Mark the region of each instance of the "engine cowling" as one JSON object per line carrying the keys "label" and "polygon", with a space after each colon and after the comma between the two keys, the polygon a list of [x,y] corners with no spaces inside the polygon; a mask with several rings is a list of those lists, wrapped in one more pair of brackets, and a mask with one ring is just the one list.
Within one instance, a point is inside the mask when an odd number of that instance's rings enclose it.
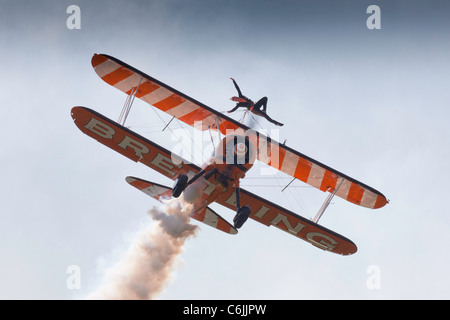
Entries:
{"label": "engine cowling", "polygon": [[254,145],[250,140],[248,136],[236,134],[231,134],[222,139],[215,151],[215,162],[219,164],[227,164],[232,165],[243,166],[246,170],[250,169],[253,165],[255,161],[256,157],[256,150]]}

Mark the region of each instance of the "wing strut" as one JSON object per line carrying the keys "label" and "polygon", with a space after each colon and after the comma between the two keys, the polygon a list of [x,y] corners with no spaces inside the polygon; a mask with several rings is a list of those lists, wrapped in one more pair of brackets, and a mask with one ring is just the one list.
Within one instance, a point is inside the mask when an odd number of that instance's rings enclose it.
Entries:
{"label": "wing strut", "polygon": [[282,192],[297,178],[293,178],[281,191]]}
{"label": "wing strut", "polygon": [[313,220],[314,223],[318,223],[319,220],[331,202],[332,199],[339,189],[342,184],[342,182],[345,180],[342,178],[340,178],[340,181],[337,187],[333,192],[329,193],[327,197],[319,210]]}
{"label": "wing strut", "polygon": [[175,117],[174,115],[172,118],[166,125],[162,130],[163,131],[166,129],[173,120]]}
{"label": "wing strut", "polygon": [[118,123],[124,126],[127,118],[130,111],[135,98],[142,80],[142,76],[140,79],[137,87],[132,87],[129,95],[128,95],[118,120]]}
{"label": "wing strut", "polygon": [[217,115],[216,116],[216,121],[217,131],[219,135],[219,140],[223,139],[221,137],[221,136],[219,124],[219,119]]}

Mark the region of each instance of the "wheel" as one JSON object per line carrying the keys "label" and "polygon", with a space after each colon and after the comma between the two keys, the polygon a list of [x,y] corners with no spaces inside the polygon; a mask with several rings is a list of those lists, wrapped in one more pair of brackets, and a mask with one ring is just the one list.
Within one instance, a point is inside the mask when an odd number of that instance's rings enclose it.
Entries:
{"label": "wheel", "polygon": [[251,210],[251,209],[247,204],[239,209],[233,220],[234,224],[234,227],[237,229],[241,228],[243,225],[247,220],[250,214]]}
{"label": "wheel", "polygon": [[172,196],[176,198],[178,198],[184,190],[186,187],[188,181],[188,177],[186,175],[182,174],[180,174],[178,178],[175,181],[172,191]]}

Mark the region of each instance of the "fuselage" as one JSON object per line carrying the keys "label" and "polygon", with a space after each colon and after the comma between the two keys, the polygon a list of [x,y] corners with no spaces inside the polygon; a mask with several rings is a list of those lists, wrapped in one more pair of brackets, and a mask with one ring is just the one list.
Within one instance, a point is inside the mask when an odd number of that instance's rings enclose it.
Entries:
{"label": "fuselage", "polygon": [[204,174],[188,185],[184,191],[184,200],[194,205],[194,211],[200,210],[219,198],[232,193],[239,185],[240,179],[244,177],[246,172],[253,166],[256,156],[256,151],[252,142],[244,135],[233,134],[225,136],[216,148],[212,157],[202,165],[202,170]]}

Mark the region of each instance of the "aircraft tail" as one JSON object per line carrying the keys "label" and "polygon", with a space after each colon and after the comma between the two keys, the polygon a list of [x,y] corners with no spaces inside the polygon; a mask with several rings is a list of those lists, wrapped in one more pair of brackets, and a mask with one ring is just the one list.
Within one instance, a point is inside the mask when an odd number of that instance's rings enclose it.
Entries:
{"label": "aircraft tail", "polygon": [[[231,234],[236,234],[238,233],[237,229],[210,208],[206,207],[199,210],[195,211],[190,214],[190,217],[195,219],[221,231]],[[127,177],[126,180],[129,184],[148,195],[164,204],[163,201],[171,198],[171,188],[155,183],[143,180],[139,178],[133,177]]]}

